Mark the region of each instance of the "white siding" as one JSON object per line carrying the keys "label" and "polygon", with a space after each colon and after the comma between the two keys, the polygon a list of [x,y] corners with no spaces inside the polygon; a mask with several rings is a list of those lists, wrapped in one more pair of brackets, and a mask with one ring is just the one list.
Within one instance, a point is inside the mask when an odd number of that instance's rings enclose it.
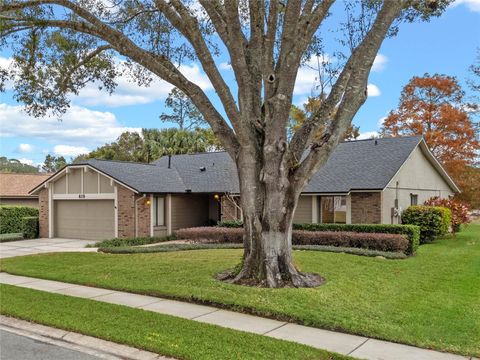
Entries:
{"label": "white siding", "polygon": [[[412,153],[400,170],[390,182],[384,190],[382,203],[383,209],[383,217],[382,222],[388,224],[393,223],[397,223],[397,219],[391,217],[391,210],[394,206],[397,190],[398,192],[399,207],[403,210],[410,206],[410,194],[418,194],[418,204],[423,204],[425,200],[429,199],[430,197],[437,196],[444,198],[454,194],[454,192],[424,154],[420,147],[417,147]],[[396,189],[398,181],[398,190]]]}

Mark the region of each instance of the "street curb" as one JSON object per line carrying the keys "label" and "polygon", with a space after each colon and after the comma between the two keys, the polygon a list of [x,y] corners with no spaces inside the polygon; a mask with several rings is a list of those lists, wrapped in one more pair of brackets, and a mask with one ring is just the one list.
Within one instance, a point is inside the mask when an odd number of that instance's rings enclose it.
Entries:
{"label": "street curb", "polygon": [[95,356],[107,360],[175,360],[172,358],[168,358],[161,355],[120,344],[77,333],[46,326],[6,316],[0,314],[0,329],[19,335],[24,336],[46,343]]}

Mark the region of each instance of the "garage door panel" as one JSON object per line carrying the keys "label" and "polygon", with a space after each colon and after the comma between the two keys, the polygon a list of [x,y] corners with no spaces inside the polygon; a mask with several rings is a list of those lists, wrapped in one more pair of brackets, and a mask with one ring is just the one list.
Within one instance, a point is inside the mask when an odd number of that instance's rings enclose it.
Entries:
{"label": "garage door panel", "polygon": [[57,200],[54,205],[55,219],[54,217],[55,236],[63,238],[94,239],[104,239],[114,237],[115,232],[114,229],[115,225],[114,216],[114,204],[113,200]]}

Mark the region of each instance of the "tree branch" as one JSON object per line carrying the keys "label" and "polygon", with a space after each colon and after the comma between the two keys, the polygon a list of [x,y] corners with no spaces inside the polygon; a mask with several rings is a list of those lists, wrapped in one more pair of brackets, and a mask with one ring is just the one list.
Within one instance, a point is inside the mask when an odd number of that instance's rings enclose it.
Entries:
{"label": "tree branch", "polygon": [[[369,73],[376,55],[393,21],[399,16],[404,2],[396,1],[394,2],[385,2],[372,27],[363,40],[354,51],[328,97],[317,112],[307,119],[292,140],[290,151],[290,163],[293,167],[293,185],[302,188],[318,168],[325,163],[333,150],[342,138],[351,123],[352,118],[367,98],[366,87]],[[319,143],[314,143],[305,159],[296,167],[305,148],[305,144],[310,142],[314,132],[318,130],[321,119],[325,119],[327,114],[331,116],[339,100],[340,104],[331,124]]]}

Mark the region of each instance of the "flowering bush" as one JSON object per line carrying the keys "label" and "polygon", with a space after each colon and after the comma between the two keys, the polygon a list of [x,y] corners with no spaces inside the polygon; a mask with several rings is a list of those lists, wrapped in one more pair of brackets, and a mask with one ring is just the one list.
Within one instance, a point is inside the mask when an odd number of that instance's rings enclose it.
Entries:
{"label": "flowering bush", "polygon": [[459,200],[452,198],[446,198],[432,197],[425,202],[425,205],[432,206],[439,206],[451,209],[452,214],[451,223],[453,232],[459,232],[461,225],[470,222],[469,218],[468,213],[470,209],[465,203]]}

